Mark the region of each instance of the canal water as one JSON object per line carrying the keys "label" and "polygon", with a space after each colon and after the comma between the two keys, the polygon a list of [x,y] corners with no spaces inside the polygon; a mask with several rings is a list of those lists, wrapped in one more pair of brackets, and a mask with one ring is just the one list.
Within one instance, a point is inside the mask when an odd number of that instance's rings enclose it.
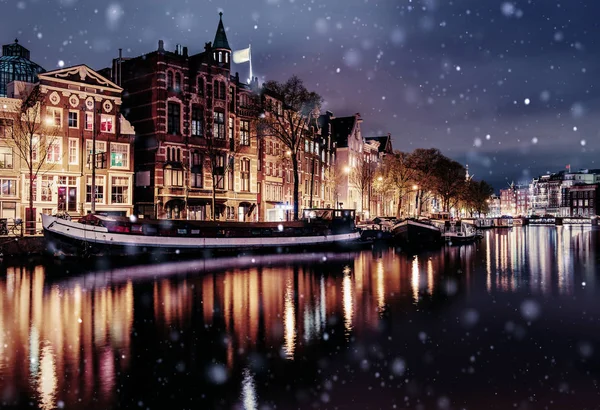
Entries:
{"label": "canal water", "polygon": [[600,252],[600,230],[577,227],[529,227],[487,231],[480,243],[411,256],[389,248],[347,253],[317,253],[264,255],[120,266],[114,262],[98,261],[95,266],[50,261],[14,266],[5,260],[0,273],[0,408],[83,409],[131,408],[148,409],[277,409],[310,408],[368,409],[477,409],[598,408],[600,401]]}

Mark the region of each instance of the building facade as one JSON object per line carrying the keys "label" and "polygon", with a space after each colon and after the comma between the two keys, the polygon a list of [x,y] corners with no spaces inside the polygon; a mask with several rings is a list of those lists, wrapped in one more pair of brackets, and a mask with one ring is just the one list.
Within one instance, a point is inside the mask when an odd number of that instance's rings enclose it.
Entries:
{"label": "building facade", "polygon": [[[174,51],[165,50],[163,41],[159,41],[158,49],[145,55],[133,58],[114,60],[112,70],[113,77],[127,92],[124,102],[126,116],[136,128],[136,213],[148,217],[175,219],[259,220],[259,185],[257,176],[260,169],[257,140],[253,122],[254,114],[251,107],[255,105],[256,94],[250,85],[241,83],[237,75],[231,76],[231,51],[221,18],[213,42],[205,44],[204,51],[189,56],[187,47],[176,46]],[[213,191],[216,203],[213,209]]]}
{"label": "building facade", "polygon": [[[133,151],[134,129],[120,114],[122,89],[111,81],[84,65],[80,65],[39,74],[39,84],[16,82],[9,83],[7,91],[16,98],[2,98],[0,102],[3,120],[0,132],[0,176],[2,187],[0,195],[0,217],[25,219],[26,211],[29,206],[29,183],[33,179],[33,204],[37,221],[40,222],[39,213],[52,214],[65,211],[72,216],[84,215],[94,208],[96,212],[117,215],[130,215],[133,210]],[[46,123],[45,131],[51,130],[51,135],[26,135],[11,138],[9,134],[17,132],[15,112],[19,111],[23,100],[35,89],[39,94],[39,116],[36,121]],[[32,141],[32,175],[19,148]],[[92,155],[95,140],[95,162]],[[91,184],[93,172],[96,184]]]}
{"label": "building facade", "polygon": [[600,191],[599,184],[593,183],[595,184],[580,184],[570,187],[568,198],[570,212],[569,216],[578,217],[597,217],[600,213],[600,206],[598,203],[598,194]]}

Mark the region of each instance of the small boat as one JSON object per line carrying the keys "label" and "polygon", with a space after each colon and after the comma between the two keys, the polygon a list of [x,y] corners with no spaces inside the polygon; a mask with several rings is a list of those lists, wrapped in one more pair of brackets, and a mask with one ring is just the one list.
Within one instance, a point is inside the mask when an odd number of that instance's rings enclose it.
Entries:
{"label": "small boat", "polygon": [[465,223],[460,221],[446,221],[442,235],[446,244],[453,245],[458,245],[470,243],[474,242],[482,237],[478,233],[474,226],[468,223]]}
{"label": "small boat", "polygon": [[442,243],[441,238],[441,229],[430,221],[426,219],[406,219],[399,222],[393,226],[392,233],[395,241],[396,241],[401,245],[411,248],[429,248]]}
{"label": "small boat", "polygon": [[477,229],[490,229],[494,227],[494,219],[492,218],[478,218],[474,220],[474,224]]}
{"label": "small boat", "polygon": [[391,230],[396,222],[395,218],[389,217],[375,217],[371,222],[356,226],[359,228],[361,235],[361,241],[374,243],[375,242],[389,242],[393,237]]}
{"label": "small boat", "polygon": [[207,250],[223,250],[236,251],[266,248],[303,248],[311,246],[343,245],[359,241],[360,234],[355,225],[355,211],[343,209],[312,209],[304,211],[303,220],[290,222],[237,222],[139,219],[135,217],[121,217],[90,214],[76,221],[65,219],[58,216],[42,215],[42,220],[48,251],[56,255],[135,255],[147,253],[198,253]]}

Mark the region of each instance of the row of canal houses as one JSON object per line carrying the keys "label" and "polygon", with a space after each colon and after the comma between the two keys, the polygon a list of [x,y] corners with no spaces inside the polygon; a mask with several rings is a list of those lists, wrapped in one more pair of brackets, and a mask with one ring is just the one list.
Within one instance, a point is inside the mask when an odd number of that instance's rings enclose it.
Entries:
{"label": "row of canal houses", "polygon": [[516,216],[542,216],[546,215],[557,216],[563,216],[594,217],[600,215],[600,206],[598,199],[600,192],[600,169],[582,169],[574,172],[569,169],[555,173],[543,175],[533,179],[529,184],[513,185],[506,189],[500,190],[499,204],[500,214]]}
{"label": "row of canal houses", "polygon": [[[191,55],[186,47],[177,46],[173,51],[166,50],[161,40],[155,51],[136,57],[114,59],[110,68],[95,71],[84,64],[47,72],[29,59],[29,51],[17,42],[4,46],[0,64],[0,78],[4,83],[0,99],[0,218],[24,218],[29,202],[29,169],[7,136],[11,131],[11,116],[27,93],[37,86],[42,96],[40,118],[51,123],[56,135],[48,152],[35,152],[46,157],[35,174],[33,194],[35,214],[62,212],[80,216],[92,211],[118,215],[138,215],[148,218],[237,220],[241,221],[284,220],[291,216],[293,178],[286,148],[275,138],[259,138],[254,126],[255,114],[251,107],[260,101],[260,86],[256,77],[247,83],[231,73],[231,51],[221,17],[213,43],[205,43],[203,51]],[[381,196],[366,194],[353,185],[349,171],[360,161],[380,163],[385,155],[392,152],[391,135],[364,138],[361,131],[362,118],[357,114],[340,118],[327,111],[316,118],[300,156],[300,207],[353,207],[365,218],[396,209],[393,203],[383,203]],[[209,139],[218,153],[215,168],[206,156]],[[215,187],[215,208],[211,207]]]}

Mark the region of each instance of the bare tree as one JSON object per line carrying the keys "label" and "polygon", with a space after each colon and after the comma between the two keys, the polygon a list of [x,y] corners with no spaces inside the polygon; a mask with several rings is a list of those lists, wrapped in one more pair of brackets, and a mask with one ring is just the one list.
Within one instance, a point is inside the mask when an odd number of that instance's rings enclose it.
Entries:
{"label": "bare tree", "polygon": [[442,155],[438,162],[434,172],[435,178],[435,191],[441,198],[443,211],[447,212],[457,204],[463,194],[466,184],[466,170],[461,164]]}
{"label": "bare tree", "polygon": [[259,128],[259,137],[273,137],[280,141],[289,152],[294,175],[293,190],[293,218],[297,221],[299,212],[299,156],[305,139],[310,137],[309,126],[313,117],[318,113],[322,99],[317,93],[308,91],[301,80],[297,76],[293,76],[284,83],[270,81],[264,84],[262,91],[263,96],[262,107],[263,112],[260,116],[258,124]]}
{"label": "bare tree", "polygon": [[55,118],[47,117],[42,113],[42,107],[45,96],[41,91],[39,85],[35,85],[29,92],[25,92],[22,98],[18,99],[12,107],[7,107],[4,120],[6,129],[5,136],[7,143],[11,146],[21,162],[21,166],[25,165],[28,172],[29,188],[29,210],[26,216],[26,230],[28,234],[35,234],[35,215],[33,215],[34,185],[38,175],[43,173],[52,168],[54,162],[58,162],[60,153],[58,145],[59,141],[60,125]]}
{"label": "bare tree", "polygon": [[418,187],[418,215],[420,216],[424,203],[431,199],[435,195],[436,181],[436,171],[441,159],[443,156],[439,150],[434,148],[428,149],[415,149],[409,159],[410,165],[415,171],[415,183]]}
{"label": "bare tree", "polygon": [[[225,190],[225,178],[227,174],[234,171],[235,159],[239,153],[242,147],[239,141],[232,139],[226,139],[224,133],[221,139],[216,132],[209,132],[205,140],[205,144],[201,146],[198,150],[204,160],[208,165],[212,178],[212,220],[216,221],[216,196],[217,190]],[[228,187],[233,190],[235,187]]]}
{"label": "bare tree", "polygon": [[414,169],[410,167],[410,154],[405,152],[397,151],[390,155],[386,155],[382,164],[381,175],[383,178],[383,182],[395,191],[398,199],[396,214],[398,218],[402,216],[403,199],[408,192],[415,179],[416,173]]}
{"label": "bare tree", "polygon": [[[369,196],[373,183],[373,178],[375,171],[375,163],[367,161],[364,155],[360,155],[355,166],[351,171],[349,175],[349,182],[354,185],[360,193],[361,197],[361,207],[364,214],[365,206],[365,196]],[[366,207],[370,215],[370,198],[368,198]]]}

